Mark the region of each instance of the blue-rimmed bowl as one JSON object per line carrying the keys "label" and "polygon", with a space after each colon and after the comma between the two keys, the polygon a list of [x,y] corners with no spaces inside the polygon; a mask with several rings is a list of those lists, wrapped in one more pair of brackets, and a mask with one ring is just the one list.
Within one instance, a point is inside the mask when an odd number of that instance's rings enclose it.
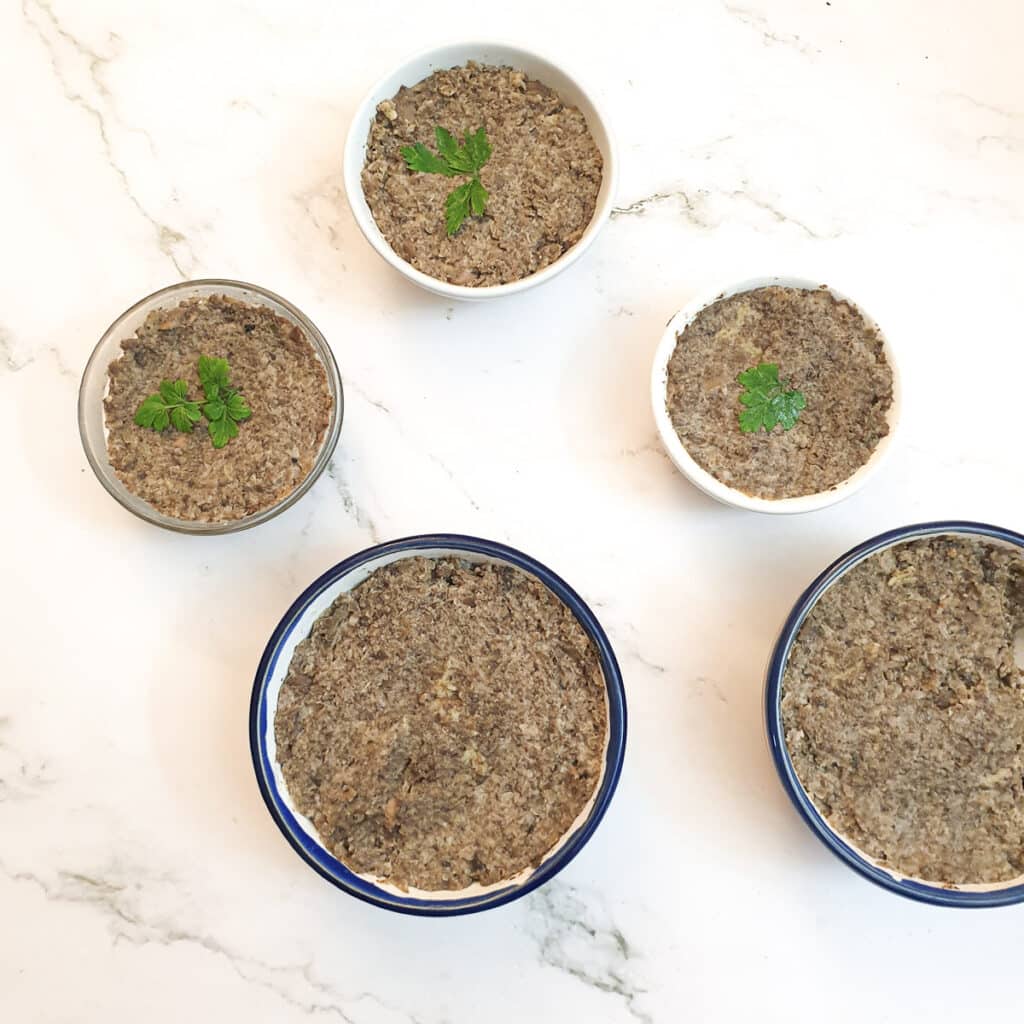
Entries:
{"label": "blue-rimmed bowl", "polygon": [[766,677],[765,706],[767,737],[771,753],[782,784],[801,817],[819,839],[838,857],[861,876],[890,891],[911,899],[935,905],[954,907],[995,907],[1024,902],[1024,883],[1019,879],[1000,884],[981,886],[946,886],[905,877],[881,867],[832,829],[818,810],[798,779],[785,742],[781,710],[782,680],[788,658],[803,622],[820,597],[851,568],[870,556],[888,547],[914,539],[939,535],[963,535],[986,538],[1024,550],[1024,535],[992,525],[965,521],[940,521],[908,526],[892,530],[865,541],[830,565],[801,596],[786,621],[770,658]]}
{"label": "blue-rimmed bowl", "polygon": [[[414,536],[369,548],[335,565],[310,585],[292,605],[275,630],[262,656],[255,679],[250,708],[250,745],[258,784],[271,816],[298,855],[323,878],[357,898],[397,912],[427,916],[444,916],[471,913],[502,905],[531,892],[554,876],[578,854],[597,828],[619,783],[625,748],[627,717],[622,677],[608,638],[590,609],[564,581],[536,560],[514,549],[492,541],[452,534]],[[355,587],[377,569],[396,560],[416,556],[437,558],[451,556],[473,562],[487,562],[512,566],[538,579],[571,610],[596,646],[606,687],[609,729],[602,777],[588,811],[534,870],[514,883],[465,896],[432,898],[404,894],[355,874],[322,846],[309,822],[301,819],[290,804],[274,753],[273,721],[279,692],[297,643],[309,635],[313,623],[339,595]]]}

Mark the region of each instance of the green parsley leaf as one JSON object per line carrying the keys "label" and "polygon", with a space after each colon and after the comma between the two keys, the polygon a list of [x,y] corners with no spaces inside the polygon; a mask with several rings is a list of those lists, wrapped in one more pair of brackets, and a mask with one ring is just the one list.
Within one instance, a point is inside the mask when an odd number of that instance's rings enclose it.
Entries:
{"label": "green parsley leaf", "polygon": [[737,381],[746,389],[739,397],[740,403],[745,407],[739,414],[740,429],[747,434],[763,429],[769,433],[777,425],[781,424],[785,430],[792,429],[806,405],[805,397],[802,392],[788,388],[779,381],[779,365],[772,363],[763,363],[737,375]]}
{"label": "green parsley leaf", "polygon": [[488,161],[492,153],[492,147],[487,139],[485,129],[481,127],[474,135],[466,134],[464,149],[468,156],[474,173],[479,171]]}
{"label": "green parsley leaf", "polygon": [[202,412],[206,418],[211,421],[222,419],[226,414],[226,405],[218,398],[204,404]]}
{"label": "green parsley leaf", "polygon": [[489,194],[478,178],[474,178],[470,183],[470,202],[473,214],[479,216],[483,214]]}
{"label": "green parsley leaf", "polygon": [[175,381],[163,380],[159,386],[159,393],[168,406],[176,406],[187,399],[188,386],[186,381],[180,379]]}
{"label": "green parsley leaf", "polygon": [[244,398],[235,391],[228,399],[226,407],[227,413],[229,417],[237,422],[251,417],[251,410]]}
{"label": "green parsley leaf", "polygon": [[443,127],[437,126],[434,131],[438,155],[433,154],[422,142],[401,148],[401,153],[409,169],[421,173],[436,173],[448,177],[471,175],[471,180],[459,186],[448,195],[445,202],[445,222],[447,234],[451,236],[457,232],[470,212],[476,217],[484,214],[489,195],[480,180],[480,171],[489,160],[493,151],[482,126],[473,135],[467,132],[462,143]]}
{"label": "green parsley leaf", "polygon": [[210,357],[200,355],[198,363],[198,375],[203,386],[214,385],[218,387],[228,387],[229,375],[229,367],[226,359]]}
{"label": "green parsley leaf", "polygon": [[238,435],[237,423],[250,417],[251,410],[246,400],[230,382],[230,369],[226,359],[201,356],[198,362],[198,373],[207,399],[203,405],[188,398],[188,383],[183,380],[165,380],[160,383],[158,393],[148,396],[140,405],[133,420],[137,425],[161,432],[171,426],[178,431],[190,434],[204,415],[208,422],[208,431],[215,448],[221,448]]}
{"label": "green parsley leaf", "polygon": [[478,169],[464,146],[460,146],[457,140],[445,129],[439,126],[435,130],[435,137],[438,151],[453,173],[474,173]]}
{"label": "green parsley leaf", "polygon": [[208,431],[214,447],[218,449],[225,447],[230,439],[238,435],[239,429],[235,421],[227,416],[208,421]]}
{"label": "green parsley leaf", "polygon": [[195,425],[202,417],[197,403],[188,402],[170,409],[169,415],[171,424],[180,432],[191,433]]}
{"label": "green parsley leaf", "polygon": [[212,396],[203,407],[203,412],[208,421],[208,432],[215,448],[223,448],[230,440],[238,435],[238,422],[251,417],[251,410],[245,399],[229,381],[229,369],[225,360],[220,360],[224,367],[207,364],[208,379],[217,386]]}
{"label": "green parsley leaf", "polygon": [[172,425],[177,431],[190,433],[201,416],[198,403],[188,400],[188,383],[181,379],[173,381],[165,380],[160,383],[158,392],[145,398],[136,411],[134,421],[137,425],[157,431],[162,431]]}
{"label": "green parsley leaf", "polygon": [[435,173],[450,177],[454,176],[458,173],[442,159],[434,154],[422,143],[417,143],[413,146],[401,147],[401,153],[409,169],[416,172],[427,173]]}
{"label": "green parsley leaf", "polygon": [[467,182],[453,190],[447,197],[445,203],[445,217],[446,229],[449,236],[454,235],[468,215],[470,210],[472,187],[472,182]]}
{"label": "green parsley leaf", "polygon": [[137,425],[162,432],[169,424],[169,414],[160,394],[155,394],[146,398],[140,405],[135,415],[134,421]]}

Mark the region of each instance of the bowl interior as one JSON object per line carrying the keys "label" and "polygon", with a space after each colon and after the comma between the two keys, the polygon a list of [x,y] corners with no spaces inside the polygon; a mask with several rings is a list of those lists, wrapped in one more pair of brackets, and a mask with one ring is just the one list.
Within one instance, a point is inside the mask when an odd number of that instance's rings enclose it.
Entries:
{"label": "bowl interior", "polygon": [[[88,361],[80,386],[78,412],[81,439],[89,463],[104,488],[126,509],[150,523],[179,532],[195,534],[224,534],[250,528],[268,520],[288,508],[306,493],[329,462],[339,437],[344,411],[343,390],[337,366],[329,346],[317,328],[295,307],[279,296],[257,286],[236,281],[209,279],[173,285],[144,298],[122,314],[107,328]],[[188,299],[224,295],[249,304],[266,306],[300,328],[313,347],[325,370],[333,404],[330,421],[312,470],[298,487],[278,503],[262,511],[235,521],[220,523],[201,523],[164,515],[127,489],[114,472],[108,457],[103,403],[109,387],[108,371],[110,364],[122,355],[121,342],[132,337],[151,312],[158,309],[171,308]]]}
{"label": "bowl interior", "polygon": [[[838,290],[814,280],[784,276],[770,276],[750,279],[701,297],[685,306],[670,319],[657,348],[652,370],[651,391],[652,409],[663,446],[676,467],[700,490],[724,504],[768,514],[795,514],[817,510],[836,503],[857,492],[878,468],[890,450],[900,416],[902,402],[900,374],[889,340],[876,322],[860,305]],[[886,416],[890,431],[879,442],[867,462],[844,481],[827,491],[792,498],[770,499],[751,496],[720,481],[697,463],[688,452],[677,434],[667,411],[666,398],[669,362],[676,347],[678,337],[706,307],[724,298],[769,286],[828,291],[837,300],[846,302],[861,312],[867,322],[879,334],[893,377],[893,399]]]}
{"label": "bowl interior", "polygon": [[[261,789],[273,817],[295,850],[325,878],[354,895],[390,909],[423,914],[466,913],[495,906],[528,892],[555,874],[571,860],[596,828],[616,787],[624,750],[625,732],[625,699],[618,667],[606,637],[590,611],[562,580],[523,554],[488,541],[440,535],[403,540],[369,549],[339,564],[319,578],[293,605],[272,637],[260,665],[253,694],[251,733],[254,762]],[[605,681],[609,724],[602,774],[591,800],[564,836],[536,868],[522,872],[516,879],[486,887],[475,886],[457,893],[433,893],[416,889],[405,894],[392,886],[353,872],[325,848],[313,824],[293,806],[277,760],[273,723],[280,691],[297,644],[307,637],[316,619],[342,594],[354,588],[377,569],[399,559],[417,556],[434,558],[452,556],[474,563],[487,562],[508,565],[535,576],[572,610],[597,647]]]}
{"label": "bowl interior", "polygon": [[872,538],[850,551],[824,570],[799,599],[786,621],[771,655],[766,675],[765,698],[766,731],[770,752],[785,790],[802,818],[820,840],[845,863],[864,877],[888,890],[918,901],[947,906],[984,907],[1007,905],[1024,901],[1024,877],[997,884],[952,886],[910,878],[879,865],[871,857],[833,830],[806,792],[795,771],[785,740],[781,707],[783,678],[788,659],[804,621],[822,595],[847,572],[865,559],[889,547],[919,538],[940,535],[963,535],[983,538],[1018,549],[1024,549],[1024,536],[993,525],[962,521],[943,521],[902,527]]}
{"label": "bowl interior", "polygon": [[[551,61],[529,51],[498,43],[470,42],[441,47],[410,59],[375,85],[356,111],[346,140],[344,156],[344,175],[347,198],[358,225],[369,242],[389,263],[416,283],[430,291],[450,298],[477,301],[522,290],[549,279],[582,255],[610,215],[615,192],[617,168],[613,143],[606,122],[593,99],[573,76]],[[534,274],[515,282],[477,288],[450,284],[420,272],[395,253],[378,228],[363,193],[361,177],[369,131],[379,102],[394,96],[402,86],[412,87],[437,70],[463,65],[470,60],[491,65],[507,65],[524,72],[556,90],[562,98],[582,112],[604,160],[603,178],[592,219],[580,240],[554,263]]]}

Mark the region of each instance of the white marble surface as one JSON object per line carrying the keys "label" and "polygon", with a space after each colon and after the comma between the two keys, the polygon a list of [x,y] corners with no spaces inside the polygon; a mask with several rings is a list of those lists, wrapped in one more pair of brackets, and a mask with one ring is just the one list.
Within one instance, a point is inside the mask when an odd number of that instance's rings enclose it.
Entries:
{"label": "white marble surface", "polygon": [[[596,4],[378,3],[10,0],[0,6],[3,156],[0,160],[0,395],[4,639],[0,664],[0,1018],[5,1022],[339,1021],[364,1024],[506,1021],[1003,1020],[1018,1006],[1023,908],[966,914],[911,905],[861,882],[818,845],[786,803],[764,749],[759,705],[762,665],[782,615],[811,576],[838,553],[880,529],[930,517],[965,516],[1021,528],[1021,254],[1024,243],[1024,9],[1018,1],[635,0],[599,14]],[[627,767],[608,818],[583,854],[546,890],[497,912],[447,922],[406,919],[359,904],[320,881],[291,852],[265,813],[250,768],[245,722],[252,674],[269,631],[300,588],[332,562],[374,541],[429,530],[465,531],[512,542],[563,573],[599,611],[623,662],[632,718]],[[583,261],[551,284],[503,304],[452,308],[403,282],[359,238],[340,191],[340,148],[350,113],[363,90],[396,59],[468,30],[546,49],[598,86],[619,137],[623,171],[618,214]],[[252,533],[206,540],[165,534],[124,514],[91,478],[77,440],[76,380],[102,328],[135,298],[181,277],[230,275],[268,285],[306,309],[334,345],[349,403],[333,471],[292,511]],[[647,396],[648,368],[661,326],[681,303],[714,283],[779,271],[823,278],[864,301],[901,352],[908,397],[902,442],[882,475],[848,504],[804,518],[774,521],[715,506],[685,483],[657,449]]]}

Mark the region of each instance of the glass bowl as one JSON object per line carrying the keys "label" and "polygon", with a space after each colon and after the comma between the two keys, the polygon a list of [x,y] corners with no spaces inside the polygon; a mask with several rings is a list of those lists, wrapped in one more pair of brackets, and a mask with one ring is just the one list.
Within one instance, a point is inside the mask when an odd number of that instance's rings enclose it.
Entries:
{"label": "glass bowl", "polygon": [[[162,289],[142,299],[119,316],[107,329],[96,346],[85,368],[79,390],[78,417],[81,438],[87,459],[96,476],[108,493],[130,512],[149,523],[181,533],[214,535],[240,531],[266,522],[293,505],[309,490],[327,466],[338,441],[344,413],[343,386],[334,356],[323,335],[301,311],[281,297],[259,286],[232,280],[204,279],[178,283]],[[223,295],[248,304],[265,306],[300,329],[314,348],[324,368],[333,402],[329,423],[319,452],[310,472],[294,490],[272,506],[237,520],[212,523],[181,519],[163,514],[127,489],[114,472],[107,455],[104,401],[108,388],[108,368],[122,353],[121,342],[132,337],[152,311],[162,308],[173,308],[186,299]]]}

